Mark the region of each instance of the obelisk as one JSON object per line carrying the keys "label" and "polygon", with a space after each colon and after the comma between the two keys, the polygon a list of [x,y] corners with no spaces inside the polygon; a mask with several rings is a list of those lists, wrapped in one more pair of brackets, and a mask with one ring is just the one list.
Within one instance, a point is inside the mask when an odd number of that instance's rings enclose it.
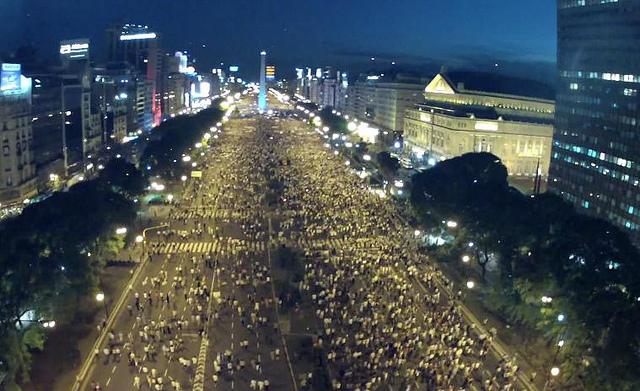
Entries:
{"label": "obelisk", "polygon": [[262,51],[260,54],[261,58],[260,73],[260,87],[258,101],[258,106],[259,112],[263,113],[267,111],[266,88],[266,51]]}

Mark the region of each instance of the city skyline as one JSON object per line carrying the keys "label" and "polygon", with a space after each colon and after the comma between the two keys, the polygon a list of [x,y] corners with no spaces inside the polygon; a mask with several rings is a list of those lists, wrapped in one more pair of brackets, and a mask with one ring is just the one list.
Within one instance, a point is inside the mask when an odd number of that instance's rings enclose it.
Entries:
{"label": "city skyline", "polygon": [[315,391],[326,390],[631,391],[640,389],[640,119],[640,0],[540,0],[536,2],[451,0],[251,1],[186,0],[179,2],[107,0],[5,0],[1,4],[0,73],[0,390],[24,391],[194,390]]}
{"label": "city skyline", "polygon": [[[556,40],[555,3],[550,0],[524,4],[495,0],[469,12],[469,1],[423,3],[413,0],[399,6],[395,3],[383,2],[373,6],[361,0],[332,6],[316,1],[297,3],[290,1],[283,3],[221,2],[205,3],[193,1],[165,5],[162,12],[153,12],[149,1],[128,2],[120,1],[81,3],[69,1],[51,3],[40,0],[10,0],[1,6],[3,14],[13,16],[14,23],[4,24],[1,33],[14,38],[0,46],[0,51],[7,52],[29,43],[38,47],[41,57],[53,57],[59,40],[87,37],[100,52],[104,45],[104,31],[109,25],[120,22],[145,24],[162,34],[166,49],[187,50],[207,68],[213,68],[221,62],[240,65],[240,74],[257,78],[258,65],[254,54],[266,49],[275,63],[288,70],[309,63],[347,65],[364,63],[373,56],[380,64],[395,61],[401,66],[435,62],[461,66],[492,62],[555,63]],[[57,15],[54,22],[50,15]]]}

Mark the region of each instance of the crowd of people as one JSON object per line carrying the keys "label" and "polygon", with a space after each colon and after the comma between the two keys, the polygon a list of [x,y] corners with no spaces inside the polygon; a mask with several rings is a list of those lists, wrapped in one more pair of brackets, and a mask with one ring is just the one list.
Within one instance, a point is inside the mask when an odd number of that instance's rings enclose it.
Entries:
{"label": "crowd of people", "polygon": [[[320,246],[307,249],[306,277],[301,286],[314,299],[322,342],[330,365],[334,389],[350,390],[399,389],[456,390],[460,389],[503,390],[515,389],[517,366],[512,360],[496,361],[489,353],[492,336],[479,333],[473,325],[464,320],[456,300],[443,293],[453,288],[447,280],[417,249],[413,233],[401,221],[393,203],[368,189],[366,183],[331,149],[323,147],[316,134],[304,127],[292,124],[289,131],[279,140],[283,154],[280,159],[289,163],[280,165],[276,174],[286,188],[281,200],[285,214],[292,216],[282,225],[290,227],[290,236],[301,236],[302,242],[325,243]],[[331,246],[339,237],[343,246]]]}
{"label": "crowd of people", "polygon": [[[156,273],[135,290],[127,305],[128,319],[119,323],[121,330],[109,330],[107,343],[95,358],[104,365],[117,364],[126,356],[133,389],[164,390],[197,389],[193,382],[229,383],[251,390],[290,389],[292,379],[301,390],[318,389],[311,373],[301,373],[297,381],[278,319],[278,307],[283,302],[275,293],[271,261],[256,243],[305,243],[304,276],[298,289],[312,301],[312,307],[297,309],[315,314],[317,336],[313,345],[323,353],[323,361],[332,390],[418,389],[423,390],[516,390],[518,366],[511,360],[497,360],[490,352],[492,336],[481,333],[462,316],[453,285],[418,251],[413,233],[400,219],[396,205],[368,189],[367,185],[332,149],[324,147],[316,134],[296,120],[253,120],[250,131],[237,133],[232,140],[202,160],[201,167],[206,176],[203,181],[190,181],[168,215],[167,227],[158,231],[145,249]],[[215,252],[197,253],[183,252],[178,242],[193,241],[216,241]],[[280,232],[271,240],[265,211],[278,217]],[[210,342],[208,359],[199,358],[200,342]],[[199,367],[208,366],[207,378],[196,380]],[[188,340],[187,335],[196,335],[198,344]]]}

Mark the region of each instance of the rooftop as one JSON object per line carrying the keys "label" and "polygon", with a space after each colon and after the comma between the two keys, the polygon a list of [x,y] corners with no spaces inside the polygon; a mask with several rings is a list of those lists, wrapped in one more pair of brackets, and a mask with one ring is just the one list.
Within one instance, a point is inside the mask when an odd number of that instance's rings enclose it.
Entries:
{"label": "rooftop", "polygon": [[426,101],[415,106],[420,110],[427,112],[433,112],[453,117],[482,119],[487,120],[497,120],[501,119],[507,121],[531,123],[549,125],[553,125],[553,119],[522,115],[512,115],[498,114],[496,110],[492,107],[475,105],[462,105],[450,104],[443,102]]}
{"label": "rooftop", "polygon": [[483,72],[455,71],[449,72],[441,73],[457,91],[462,93],[467,92],[474,92],[489,93],[551,100],[555,100],[555,89],[550,85],[534,80]]}

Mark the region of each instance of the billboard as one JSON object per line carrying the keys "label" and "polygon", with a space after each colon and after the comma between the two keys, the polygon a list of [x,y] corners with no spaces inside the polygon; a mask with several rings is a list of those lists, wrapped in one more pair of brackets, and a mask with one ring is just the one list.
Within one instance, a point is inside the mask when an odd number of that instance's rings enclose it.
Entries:
{"label": "billboard", "polygon": [[275,66],[271,65],[267,65],[269,66],[266,66],[266,79],[269,81],[273,81],[275,78],[276,70]]}
{"label": "billboard", "polygon": [[0,74],[0,91],[4,92],[20,90],[21,88],[21,64],[2,63]]}
{"label": "billboard", "polygon": [[69,60],[74,60],[87,59],[89,56],[89,49],[90,47],[88,39],[76,39],[70,40],[61,41],[59,51],[61,58]]}

